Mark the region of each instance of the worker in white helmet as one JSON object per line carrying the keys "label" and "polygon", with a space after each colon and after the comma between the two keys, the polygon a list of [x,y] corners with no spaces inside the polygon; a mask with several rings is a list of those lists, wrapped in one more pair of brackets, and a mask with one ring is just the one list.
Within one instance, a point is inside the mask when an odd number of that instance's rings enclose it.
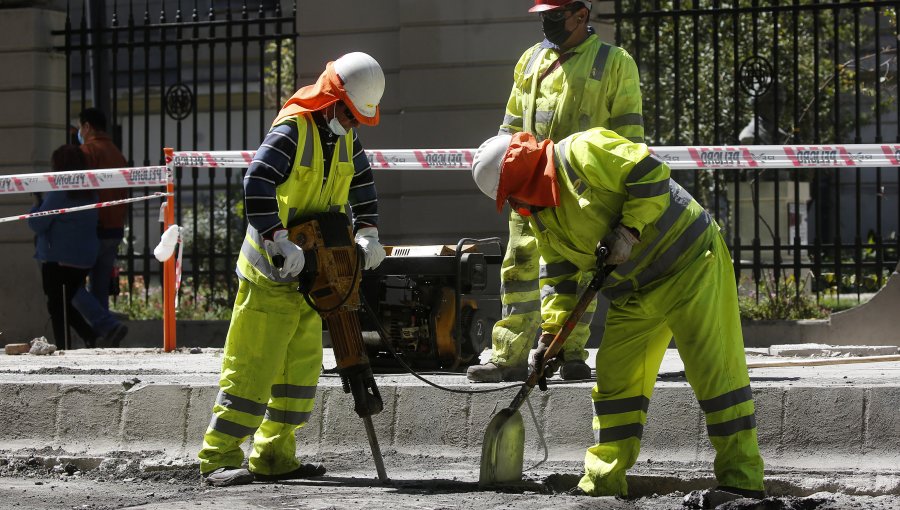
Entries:
{"label": "worker in white helmet", "polygon": [[733,497],[764,497],[763,463],[758,446],[754,404],[747,371],[734,276],[729,250],[715,220],[680,186],[671,179],[669,165],[650,154],[645,144],[633,143],[609,130],[597,128],[565,137],[559,143],[537,140],[531,134],[499,135],[483,143],[474,156],[473,176],[479,189],[495,201],[499,212],[506,203],[532,227],[543,267],[554,268],[541,274],[541,339],[534,357],[534,367],[573,309],[578,299],[568,289],[569,282],[595,271],[597,245],[606,245],[610,252],[604,263],[614,267],[600,290],[611,301],[603,336],[596,358],[596,384],[592,392],[594,444],[585,453],[585,472],[574,492],[596,496],[627,495],[626,472],[637,460],[648,406],[664,354],[673,336],[684,365],[686,376],[704,412],[708,436],[716,452],[714,470],[719,486],[717,492]]}
{"label": "worker in white helmet", "polygon": [[[606,127],[635,142],[642,142],[644,134],[638,69],[632,57],[623,49],[601,41],[589,23],[591,4],[590,0],[536,0],[529,11],[539,15],[545,39],[524,52],[514,69],[514,82],[499,131],[503,135],[527,131],[540,140],[550,139],[556,142],[573,133],[595,127]],[[489,363],[469,367],[467,375],[472,382],[491,382],[524,380],[527,374],[527,359],[538,333],[540,289],[538,285],[539,274],[549,269],[539,265],[534,236],[527,222],[512,211],[509,217],[509,238],[501,270],[502,317],[492,329],[492,354]],[[597,304],[595,299],[570,335],[563,352],[560,376],[568,380],[590,379],[590,368],[585,362],[587,352],[584,347],[590,335],[590,324]],[[571,282],[571,291],[584,282]]]}
{"label": "worker in white helmet", "polygon": [[[319,314],[311,308],[297,290],[296,280],[305,263],[304,251],[288,239],[286,227],[294,217],[341,209],[349,203],[357,245],[363,249],[365,269],[377,268],[386,255],[379,241],[377,197],[372,171],[355,129],[361,124],[376,126],[386,79],[378,62],[366,53],[354,52],[329,62],[316,83],[299,89],[284,105],[259,148],[244,178],[245,208],[249,224],[236,267],[239,285],[225,347],[218,395],[199,456],[202,479],[209,485],[224,486],[322,475],[326,470],[321,464],[301,462],[295,455],[295,430],[309,422],[322,362],[322,324]],[[254,440],[248,469],[243,468],[244,455],[240,445],[252,435]],[[275,264],[273,257],[283,257],[283,263]]]}

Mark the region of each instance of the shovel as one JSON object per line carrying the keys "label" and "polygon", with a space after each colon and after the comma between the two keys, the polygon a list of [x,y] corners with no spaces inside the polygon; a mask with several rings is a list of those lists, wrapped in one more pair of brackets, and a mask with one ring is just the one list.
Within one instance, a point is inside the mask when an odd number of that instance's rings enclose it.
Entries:
{"label": "shovel", "polygon": [[492,418],[485,432],[482,449],[479,485],[484,486],[517,482],[522,481],[525,431],[523,419],[519,409],[536,385],[540,385],[542,390],[547,388],[544,370],[550,361],[554,360],[568,336],[583,315],[587,307],[599,290],[611,269],[603,267],[608,251],[604,245],[597,248],[597,270],[576,304],[574,309],[548,347],[539,366],[531,367],[527,379],[508,407],[503,409]]}

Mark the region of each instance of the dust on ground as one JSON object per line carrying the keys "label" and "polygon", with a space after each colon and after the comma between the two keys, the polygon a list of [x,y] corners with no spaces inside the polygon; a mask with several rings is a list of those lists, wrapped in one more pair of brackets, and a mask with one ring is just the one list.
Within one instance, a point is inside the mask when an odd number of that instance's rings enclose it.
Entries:
{"label": "dust on ground", "polygon": [[[715,485],[706,470],[687,466],[655,466],[651,469],[637,468],[629,480],[631,495],[630,499],[585,497],[565,494],[577,482],[580,466],[571,462],[548,462],[527,473],[521,484],[487,490],[478,486],[478,459],[403,455],[388,451],[384,457],[391,482],[382,485],[376,478],[369,458],[346,455],[318,456],[330,470],[320,478],[226,488],[211,488],[201,485],[196,460],[167,458],[163,452],[118,452],[99,457],[78,456],[47,449],[0,454],[0,508],[63,510],[68,509],[145,509],[168,510],[242,508],[273,509],[324,509],[387,510],[472,508],[547,509],[682,510],[685,493]],[[763,501],[739,500],[717,507],[721,510],[777,510],[900,509],[900,492],[895,484],[878,492],[863,481],[871,475],[859,475],[855,484],[846,473],[781,473],[768,476],[769,498]]]}

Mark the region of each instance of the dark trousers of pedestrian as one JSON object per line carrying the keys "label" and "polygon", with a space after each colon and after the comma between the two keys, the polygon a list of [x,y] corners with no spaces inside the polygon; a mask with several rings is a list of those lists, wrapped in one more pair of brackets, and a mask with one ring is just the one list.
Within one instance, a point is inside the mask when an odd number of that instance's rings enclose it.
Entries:
{"label": "dark trousers of pedestrian", "polygon": [[[94,347],[95,339],[93,331],[90,325],[74,307],[72,303],[73,298],[78,289],[84,286],[89,269],[63,266],[55,262],[44,262],[42,266],[43,289],[47,299],[47,309],[51,317],[54,339],[58,349],[66,349],[66,336],[70,325],[82,339],[87,347]],[[68,348],[74,347],[70,337]]]}

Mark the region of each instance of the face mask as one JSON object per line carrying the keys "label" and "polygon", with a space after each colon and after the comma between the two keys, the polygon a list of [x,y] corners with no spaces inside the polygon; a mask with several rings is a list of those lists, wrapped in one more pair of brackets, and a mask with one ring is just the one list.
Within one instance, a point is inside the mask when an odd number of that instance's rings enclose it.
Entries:
{"label": "face mask", "polygon": [[542,28],[545,36],[549,42],[557,46],[561,46],[571,36],[572,32],[565,29],[567,18],[555,22],[544,18],[542,21]]}
{"label": "face mask", "polygon": [[343,136],[347,134],[347,131],[344,127],[339,121],[336,114],[336,109],[337,103],[335,103],[334,112],[334,116],[329,120],[328,125],[329,128],[332,133],[338,136]]}
{"label": "face mask", "polygon": [[81,130],[79,129],[77,132],[77,139],[79,143],[80,144],[84,144],[84,142]]}

